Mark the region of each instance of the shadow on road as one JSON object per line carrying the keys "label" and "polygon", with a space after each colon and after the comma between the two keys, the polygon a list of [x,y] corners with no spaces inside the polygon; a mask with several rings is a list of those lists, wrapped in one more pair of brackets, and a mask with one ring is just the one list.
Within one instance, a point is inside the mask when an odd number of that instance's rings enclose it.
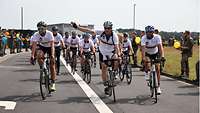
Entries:
{"label": "shadow on road", "polygon": [[39,83],[40,80],[38,79],[25,79],[23,80],[18,80],[21,82],[35,82]]}
{"label": "shadow on road", "polygon": [[76,103],[90,103],[90,99],[87,97],[68,97],[67,99],[58,101],[58,104],[63,104]]}
{"label": "shadow on road", "polygon": [[18,95],[8,96],[1,98],[0,99],[2,101],[8,101],[23,102],[41,102],[41,100],[42,100],[39,92],[35,93],[30,94],[32,95]]}
{"label": "shadow on road", "polygon": [[161,81],[178,81],[174,79],[173,79],[161,78]]}
{"label": "shadow on road", "polygon": [[[38,69],[22,69],[20,70],[15,70],[12,72],[38,72],[39,73],[40,70]],[[39,75],[40,74],[38,74],[38,75]]]}
{"label": "shadow on road", "polygon": [[74,80],[64,80],[62,81],[57,81],[56,84],[79,84]]}
{"label": "shadow on road", "polygon": [[191,85],[186,85],[182,86],[177,87],[179,88],[197,88],[197,86]]}
{"label": "shadow on road", "polygon": [[145,105],[154,105],[155,104],[155,100],[148,95],[139,95],[134,98],[121,98],[116,100],[116,102],[111,101],[107,103],[110,104],[117,104],[115,103],[124,104],[130,104]]}
{"label": "shadow on road", "polygon": [[173,95],[182,96],[199,96],[200,95],[199,92],[188,92],[186,93],[176,93]]}

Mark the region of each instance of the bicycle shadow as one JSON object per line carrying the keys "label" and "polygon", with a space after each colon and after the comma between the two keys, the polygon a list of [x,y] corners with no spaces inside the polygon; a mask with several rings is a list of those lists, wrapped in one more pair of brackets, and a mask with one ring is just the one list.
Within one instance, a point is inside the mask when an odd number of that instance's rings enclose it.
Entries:
{"label": "bicycle shadow", "polygon": [[152,98],[148,95],[139,95],[134,98],[122,98],[116,99],[116,102],[114,102],[114,101],[110,99],[112,101],[108,102],[106,103],[108,104],[131,104],[144,105],[142,106],[147,105],[152,105],[156,104],[155,101],[156,100]]}
{"label": "bicycle shadow", "polygon": [[21,82],[35,82],[39,83],[40,79],[36,79],[30,78],[31,79],[18,80]]}
{"label": "bicycle shadow", "polygon": [[90,99],[87,97],[67,97],[67,99],[61,100],[58,101],[58,104],[64,104],[77,103],[91,103]]}
{"label": "bicycle shadow", "polygon": [[74,80],[63,80],[61,81],[57,81],[56,84],[79,84]]}
{"label": "bicycle shadow", "polygon": [[41,70],[37,69],[21,69],[17,70],[12,71],[14,72],[39,72]]}

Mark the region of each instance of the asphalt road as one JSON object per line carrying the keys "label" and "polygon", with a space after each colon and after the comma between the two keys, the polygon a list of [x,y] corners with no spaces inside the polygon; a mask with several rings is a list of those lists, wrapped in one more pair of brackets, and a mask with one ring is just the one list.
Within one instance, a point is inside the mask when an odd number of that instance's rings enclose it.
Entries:
{"label": "asphalt road", "polygon": [[[158,103],[153,103],[153,101],[149,96],[149,88],[148,88],[142,72],[137,68],[132,69],[134,74],[132,83],[128,86],[126,82],[119,82],[116,88],[116,96],[117,100],[114,104],[112,97],[107,97],[104,93],[104,88],[102,84],[101,79],[99,67],[92,69],[92,81],[89,86],[82,81],[79,76],[72,76],[67,69],[62,63],[61,68],[61,75],[57,77],[56,86],[57,91],[54,93],[44,101],[42,99],[40,95],[39,82],[39,69],[38,65],[33,66],[29,64],[29,57],[30,53],[20,53],[11,57],[5,58],[0,58],[0,113],[99,113],[97,112],[104,113],[112,112],[115,113],[199,113],[199,87],[182,82],[169,78],[162,76],[161,79],[161,88],[163,92],[158,98]],[[13,109],[14,110],[5,109],[4,105],[6,101],[16,102],[16,104]],[[77,74],[81,76],[79,64]],[[11,106],[8,103],[7,106]]]}

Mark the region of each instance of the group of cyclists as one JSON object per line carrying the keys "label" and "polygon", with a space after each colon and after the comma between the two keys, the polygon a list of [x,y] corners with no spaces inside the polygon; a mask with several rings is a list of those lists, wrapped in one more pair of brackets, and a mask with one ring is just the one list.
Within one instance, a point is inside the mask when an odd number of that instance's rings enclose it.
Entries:
{"label": "group of cyclists", "polygon": [[[72,27],[83,32],[82,37],[79,37],[75,31],[72,31],[71,36],[69,32],[65,32],[65,35],[62,37],[58,32],[58,27],[54,26],[52,29],[52,32],[47,30],[47,24],[42,21],[37,24],[38,31],[31,38],[32,46],[31,59],[31,63],[34,64],[36,58],[41,69],[42,68],[46,52],[50,58],[50,68],[52,83],[50,88],[52,91],[56,91],[55,85],[56,75],[60,75],[60,58],[62,48],[63,50],[63,57],[71,56],[70,51],[73,55],[79,53],[80,62],[81,64],[81,69],[84,62],[84,54],[90,52],[94,57],[94,61],[96,65],[96,56],[97,50],[99,53],[99,62],[101,71],[101,75],[103,83],[105,87],[104,91],[107,96],[109,91],[108,82],[108,77],[107,66],[105,62],[108,58],[110,59],[114,59],[113,69],[115,70],[119,69],[121,63],[122,57],[126,54],[133,52],[134,48],[132,48],[131,41],[128,33],[123,33],[123,35],[120,35],[113,31],[113,26],[112,22],[108,21],[104,22],[103,26],[105,30],[99,35],[92,29],[87,28],[81,26],[74,22],[71,22]],[[154,33],[154,26],[146,26],[145,29],[145,33],[141,39],[141,46],[142,60],[144,63],[145,79],[147,80],[149,79],[150,63],[150,59],[154,59],[158,58],[160,59],[164,59],[164,53],[163,49],[162,42],[160,35]],[[160,80],[160,73],[159,64],[160,63],[156,64],[156,69],[158,81],[158,89],[157,93],[161,95]]]}

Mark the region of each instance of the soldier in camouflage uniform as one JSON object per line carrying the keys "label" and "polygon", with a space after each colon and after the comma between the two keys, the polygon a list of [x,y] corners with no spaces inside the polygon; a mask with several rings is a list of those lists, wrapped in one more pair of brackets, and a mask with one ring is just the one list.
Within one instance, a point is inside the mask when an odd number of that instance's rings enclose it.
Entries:
{"label": "soldier in camouflage uniform", "polygon": [[186,75],[184,76],[188,78],[189,76],[189,67],[188,58],[191,57],[192,57],[193,40],[191,36],[190,37],[190,33],[189,31],[185,31],[183,35],[183,37],[181,41],[181,49],[182,53],[180,54],[182,54],[181,65],[181,75]]}

